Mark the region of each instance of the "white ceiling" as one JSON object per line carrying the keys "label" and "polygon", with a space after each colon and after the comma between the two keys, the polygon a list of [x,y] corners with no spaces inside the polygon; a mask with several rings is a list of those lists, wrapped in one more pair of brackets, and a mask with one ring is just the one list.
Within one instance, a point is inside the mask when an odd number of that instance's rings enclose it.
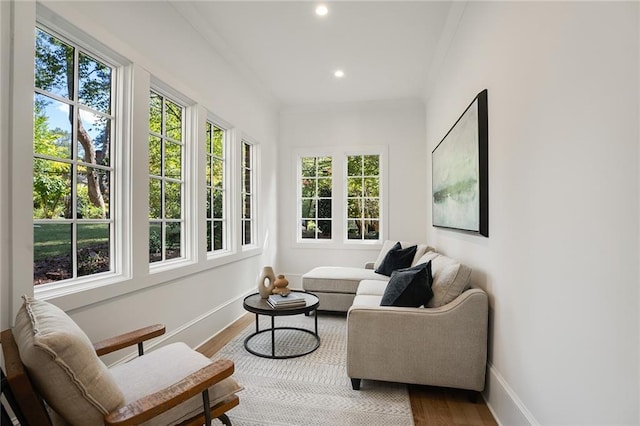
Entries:
{"label": "white ceiling", "polygon": [[[258,88],[265,91],[279,103],[286,105],[397,99],[422,97],[428,80],[447,37],[447,21],[455,3],[448,1],[341,1],[325,2],[330,12],[324,17],[317,16],[314,11],[319,2],[301,1],[173,1],[172,5],[210,42],[211,46]],[[337,80],[332,74],[337,68],[345,70],[345,77]]]}

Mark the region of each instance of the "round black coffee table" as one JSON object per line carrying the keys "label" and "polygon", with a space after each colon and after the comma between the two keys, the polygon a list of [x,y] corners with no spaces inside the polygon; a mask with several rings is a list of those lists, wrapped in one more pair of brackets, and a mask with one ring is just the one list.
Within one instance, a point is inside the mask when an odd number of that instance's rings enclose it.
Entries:
{"label": "round black coffee table", "polygon": [[[313,352],[320,346],[320,338],[318,334],[317,311],[314,317],[315,331],[294,327],[275,327],[275,316],[287,316],[303,314],[308,315],[319,307],[319,300],[317,296],[308,292],[294,290],[291,292],[304,298],[306,302],[305,306],[289,308],[274,309],[267,301],[267,299],[262,299],[259,293],[255,293],[246,297],[243,303],[244,309],[255,314],[256,320],[256,331],[247,337],[244,342],[244,346],[247,351],[257,356],[273,359],[285,359],[303,356]],[[310,347],[294,354],[276,355],[276,340],[275,335],[277,330],[293,330],[297,332],[309,334],[313,337]],[[260,334],[271,332],[271,353],[260,352],[249,347],[249,342]],[[271,328],[259,330],[259,315],[271,316]]]}

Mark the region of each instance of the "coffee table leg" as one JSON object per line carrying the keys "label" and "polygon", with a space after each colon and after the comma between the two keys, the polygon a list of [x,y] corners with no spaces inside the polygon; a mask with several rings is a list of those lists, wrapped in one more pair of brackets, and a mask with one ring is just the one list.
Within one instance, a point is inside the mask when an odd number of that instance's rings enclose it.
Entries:
{"label": "coffee table leg", "polygon": [[259,316],[256,312],[255,316],[256,322],[255,320],[256,324],[256,333],[260,332],[259,331]]}
{"label": "coffee table leg", "polygon": [[315,334],[318,335],[318,320],[317,309],[314,313],[315,329]]}
{"label": "coffee table leg", "polygon": [[274,316],[271,316],[271,328],[272,346],[272,356],[275,357],[275,329]]}

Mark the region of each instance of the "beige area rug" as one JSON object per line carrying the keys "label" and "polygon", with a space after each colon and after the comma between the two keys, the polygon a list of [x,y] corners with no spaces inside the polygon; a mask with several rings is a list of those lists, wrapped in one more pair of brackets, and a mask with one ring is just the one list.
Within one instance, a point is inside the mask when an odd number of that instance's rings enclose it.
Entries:
{"label": "beige area rug", "polygon": [[[342,316],[319,314],[318,329],[321,340],[320,346],[315,352],[298,358],[286,359],[267,359],[250,354],[244,347],[244,339],[255,330],[255,324],[250,325],[212,358],[228,358],[234,361],[236,370],[234,377],[246,388],[238,394],[241,404],[227,413],[234,426],[285,425],[297,426],[356,425],[368,426],[385,425],[409,426],[414,424],[406,385],[364,380],[360,391],[352,391],[350,379],[346,376],[346,319]],[[282,349],[275,354],[282,355],[301,346],[313,344],[313,337],[290,331],[276,331],[276,346]],[[314,316],[297,315],[275,318],[276,326],[289,326],[314,330]],[[251,349],[270,353],[271,343],[270,333],[262,333],[252,341]],[[270,326],[270,318],[261,316],[261,330]]]}

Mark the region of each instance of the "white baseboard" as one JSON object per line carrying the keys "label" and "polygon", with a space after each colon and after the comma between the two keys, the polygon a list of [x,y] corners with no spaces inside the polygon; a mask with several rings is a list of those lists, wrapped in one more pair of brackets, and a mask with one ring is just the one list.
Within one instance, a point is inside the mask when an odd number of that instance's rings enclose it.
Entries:
{"label": "white baseboard", "polygon": [[488,363],[488,372],[487,383],[483,395],[489,409],[499,425],[512,426],[534,426],[539,424],[499,372],[495,369],[491,363]]}

